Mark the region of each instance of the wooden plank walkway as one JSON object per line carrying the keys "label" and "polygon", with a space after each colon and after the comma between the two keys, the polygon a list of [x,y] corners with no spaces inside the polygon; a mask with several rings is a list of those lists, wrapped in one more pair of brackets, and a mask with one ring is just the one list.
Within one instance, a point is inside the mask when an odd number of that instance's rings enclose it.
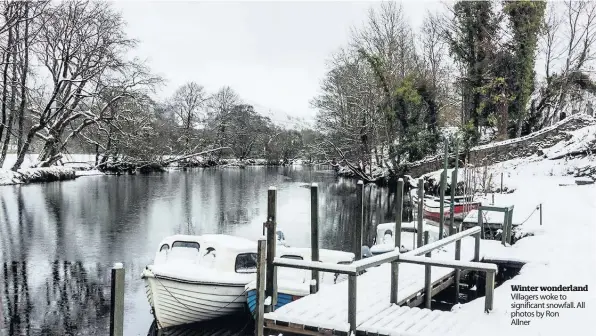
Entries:
{"label": "wooden plank walkway", "polygon": [[[450,312],[437,312],[426,309],[410,308],[424,302],[424,276],[425,266],[412,264],[400,263],[399,268],[398,297],[398,305],[390,305],[390,264],[385,264],[371,269],[363,275],[358,276],[357,289],[357,334],[368,335],[426,335],[430,332],[446,332],[452,330],[456,334],[469,324],[459,324],[456,319],[449,319]],[[274,312],[265,314],[265,328],[286,332],[310,335],[331,334],[346,335],[349,331],[348,314],[348,282],[345,281],[334,285],[322,287],[319,292],[288,304]],[[453,282],[454,269],[432,266],[431,277],[433,285],[432,295],[436,294]],[[474,256],[474,240],[471,236],[461,240],[461,261],[472,261]],[[454,260],[455,245],[449,245],[433,252],[432,258],[443,260]]]}

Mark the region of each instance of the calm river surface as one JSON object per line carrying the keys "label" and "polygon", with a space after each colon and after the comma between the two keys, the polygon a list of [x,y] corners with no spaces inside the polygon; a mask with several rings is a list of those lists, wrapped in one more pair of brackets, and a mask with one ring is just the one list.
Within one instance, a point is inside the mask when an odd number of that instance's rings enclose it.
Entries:
{"label": "calm river surface", "polygon": [[[104,176],[82,177],[72,181],[0,187],[0,335],[107,335],[109,329],[110,269],[114,262],[123,262],[126,268],[125,335],[147,335],[153,322],[140,274],[146,265],[151,263],[158,244],[165,236],[178,233],[188,234],[225,233],[256,239],[262,234],[262,225],[266,217],[267,188],[275,185],[278,190],[278,226],[284,233],[290,246],[310,246],[310,198],[308,183],[319,182],[320,222],[320,243],[323,248],[349,250],[352,227],[356,219],[356,181],[337,178],[333,171],[298,166],[273,168],[259,167],[217,169],[213,168],[140,176]],[[386,189],[370,185],[365,192],[366,227],[370,228],[377,223],[395,220],[392,214],[393,195]],[[225,323],[239,329],[251,322],[242,316]],[[365,230],[365,240],[371,244],[375,230]],[[194,328],[193,334],[199,335],[202,328]]]}

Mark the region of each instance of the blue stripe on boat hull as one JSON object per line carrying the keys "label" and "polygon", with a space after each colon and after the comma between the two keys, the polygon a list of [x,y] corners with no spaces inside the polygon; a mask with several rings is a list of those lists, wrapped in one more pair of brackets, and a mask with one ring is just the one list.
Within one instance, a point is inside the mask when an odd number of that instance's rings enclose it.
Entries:
{"label": "blue stripe on boat hull", "polygon": [[[248,307],[253,317],[255,316],[255,312],[257,297],[255,288],[247,292],[247,301]],[[278,299],[275,308],[276,310],[285,305],[288,303],[292,302],[294,296],[282,292],[278,292]]]}

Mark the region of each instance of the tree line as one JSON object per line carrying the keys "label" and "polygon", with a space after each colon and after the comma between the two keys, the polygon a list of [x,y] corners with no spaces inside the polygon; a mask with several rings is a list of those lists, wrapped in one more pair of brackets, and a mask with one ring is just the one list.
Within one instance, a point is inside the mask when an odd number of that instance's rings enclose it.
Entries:
{"label": "tree line", "polygon": [[596,37],[596,3],[583,1],[552,2],[540,1],[457,1],[445,7],[445,11],[428,12],[418,30],[413,29],[402,6],[394,2],[383,3],[370,9],[367,19],[361,26],[353,28],[349,43],[331,56],[328,72],[312,105],[318,109],[317,128],[324,136],[325,144],[321,149],[329,157],[338,157],[364,180],[373,180],[373,167],[385,167],[391,174],[402,175],[406,170],[406,164],[441,152],[440,142],[449,137],[445,127],[454,127],[465,151],[481,142],[516,138],[547,127],[571,114],[592,109],[589,101],[596,92],[590,73],[594,62],[594,41]]}
{"label": "tree line", "polygon": [[21,167],[27,154],[39,153],[37,166],[44,167],[54,164],[73,151],[95,153],[100,168],[110,161],[126,162],[134,166],[163,161],[165,157],[172,158],[189,156],[196,152],[207,152],[220,148],[212,153],[218,157],[235,157],[241,159],[256,156],[273,161],[290,160],[299,156],[312,159],[314,154],[308,148],[318,135],[311,129],[297,130],[282,128],[255,111],[254,107],[243,102],[231,88],[225,87],[214,93],[207,93],[201,85],[191,82],[180,87],[172,97],[160,100],[154,98],[156,90],[165,81],[150,70],[142,60],[127,57],[128,52],[136,47],[137,41],[126,36],[124,18],[107,2],[75,0],[61,2],[39,1],[3,1],[0,5],[0,87],[1,91],[0,112],[0,167],[4,166],[8,153],[15,153],[16,161],[8,168],[16,170]]}
{"label": "tree line", "polygon": [[448,6],[444,12],[427,13],[419,29],[413,29],[402,6],[394,2],[373,6],[362,26],[353,28],[349,43],[331,55],[328,71],[312,104],[317,111],[315,128],[290,129],[277,125],[245,102],[228,86],[211,93],[195,81],[184,84],[169,98],[155,99],[155,91],[165,82],[141,61],[127,56],[138,42],[126,36],[123,17],[106,2],[76,0],[61,2],[39,1],[2,1],[0,10],[0,166],[4,166],[8,153],[14,153],[17,159],[9,168],[20,169],[27,154],[39,153],[37,166],[49,166],[61,160],[65,154],[76,152],[95,153],[98,168],[113,162],[125,162],[133,166],[169,162],[203,153],[213,158],[264,158],[272,162],[297,158],[345,163],[364,180],[373,180],[374,169],[380,167],[402,176],[408,163],[439,152],[448,126],[456,129],[465,149],[484,141],[519,137],[549,126],[571,113],[592,109],[586,102],[596,91],[590,75],[594,60],[596,3],[573,1],[548,3],[544,1],[458,1]]}

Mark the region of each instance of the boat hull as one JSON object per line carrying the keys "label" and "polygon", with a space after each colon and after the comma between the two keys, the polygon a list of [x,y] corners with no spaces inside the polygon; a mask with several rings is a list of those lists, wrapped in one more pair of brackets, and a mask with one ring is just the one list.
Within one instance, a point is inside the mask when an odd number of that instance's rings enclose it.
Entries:
{"label": "boat hull", "polygon": [[196,281],[191,281],[154,276],[144,276],[147,296],[157,323],[158,328],[162,329],[170,327],[206,321],[240,312],[245,309],[245,284],[213,283],[203,283]]}
{"label": "boat hull", "polygon": [[[474,202],[475,203],[461,204],[456,204],[454,207],[454,219],[459,220],[463,220],[469,211],[476,210],[480,205],[479,201],[478,203]],[[440,217],[440,208],[436,207],[424,206],[424,217],[431,220],[435,221],[439,221]],[[446,219],[450,217],[450,209],[448,204],[446,204],[443,212]]]}
{"label": "boat hull", "polygon": [[[299,299],[304,296],[299,296],[288,294],[289,293],[277,292],[277,302],[275,306],[275,310],[276,310],[291,302]],[[246,300],[248,308],[253,318],[256,316],[255,314],[257,302],[257,289],[249,289],[246,294]]]}

